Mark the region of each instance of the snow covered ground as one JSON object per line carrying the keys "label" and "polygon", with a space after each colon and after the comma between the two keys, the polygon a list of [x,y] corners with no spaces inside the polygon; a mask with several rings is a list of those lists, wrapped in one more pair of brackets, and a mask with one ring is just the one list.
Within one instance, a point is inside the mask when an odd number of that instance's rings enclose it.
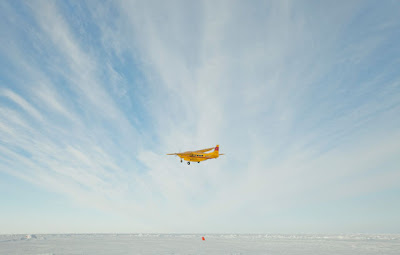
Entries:
{"label": "snow covered ground", "polygon": [[[32,234],[30,235],[0,235],[0,254],[85,254],[207,254],[327,254],[400,254],[400,235],[366,235],[362,234],[342,235],[274,235],[270,234],[264,235],[208,234],[203,235],[199,234],[56,234],[48,235]],[[203,242],[201,236],[206,237]]]}

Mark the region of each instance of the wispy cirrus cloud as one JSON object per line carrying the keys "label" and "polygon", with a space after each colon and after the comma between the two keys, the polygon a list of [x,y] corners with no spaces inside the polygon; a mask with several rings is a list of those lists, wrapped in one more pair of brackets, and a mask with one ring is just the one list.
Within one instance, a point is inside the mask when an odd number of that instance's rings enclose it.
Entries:
{"label": "wispy cirrus cloud", "polygon": [[[400,149],[397,145],[400,103],[399,79],[396,75],[399,53],[393,42],[400,36],[395,33],[400,25],[393,10],[395,3],[376,6],[372,3],[349,2],[344,5],[320,5],[292,2],[246,4],[238,2],[153,2],[123,1],[108,3],[60,3],[38,2],[21,5],[4,2],[1,7],[9,13],[3,18],[12,29],[2,27],[6,35],[1,42],[8,47],[1,50],[2,64],[12,72],[1,71],[0,138],[1,170],[51,191],[56,191],[90,207],[126,215],[117,227],[105,226],[105,231],[126,231],[129,227],[147,231],[165,231],[188,232],[207,231],[261,232],[271,226],[277,231],[284,218],[268,217],[283,212],[329,200],[335,203],[398,187],[398,161],[395,156]],[[188,168],[167,157],[164,153],[200,147],[208,147],[219,142],[227,157]],[[19,40],[23,36],[31,43],[26,45]],[[290,231],[302,231],[298,224]],[[302,218],[294,212],[289,217]],[[331,230],[341,229],[333,223]]]}

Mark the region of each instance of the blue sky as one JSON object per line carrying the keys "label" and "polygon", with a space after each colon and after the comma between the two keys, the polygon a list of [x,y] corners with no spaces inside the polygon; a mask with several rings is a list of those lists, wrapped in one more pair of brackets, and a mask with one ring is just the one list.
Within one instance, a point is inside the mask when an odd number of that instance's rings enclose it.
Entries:
{"label": "blue sky", "polygon": [[[398,1],[343,1],[337,2],[291,1],[109,1],[101,3],[96,1],[32,1],[0,1],[0,233],[175,232],[205,233],[216,232],[257,233],[333,233],[343,232],[399,233],[400,225],[400,67],[400,26]],[[212,147],[219,143],[225,157],[188,166],[164,154],[179,151]]]}

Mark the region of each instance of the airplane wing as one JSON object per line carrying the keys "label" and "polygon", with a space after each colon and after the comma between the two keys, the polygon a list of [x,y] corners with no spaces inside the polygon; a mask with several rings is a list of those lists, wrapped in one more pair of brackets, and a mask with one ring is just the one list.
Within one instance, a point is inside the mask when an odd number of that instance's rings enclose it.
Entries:
{"label": "airplane wing", "polygon": [[213,148],[201,149],[203,150],[192,151],[194,152],[201,153],[209,151],[215,148],[216,147],[211,147]]}
{"label": "airplane wing", "polygon": [[188,152],[176,153],[165,154],[168,155],[186,155],[194,153],[190,151],[186,151]]}
{"label": "airplane wing", "polygon": [[189,151],[178,153],[172,153],[166,155],[188,155],[194,153],[203,153],[211,150],[215,148],[216,147],[212,147],[210,148],[199,150],[193,151]]}

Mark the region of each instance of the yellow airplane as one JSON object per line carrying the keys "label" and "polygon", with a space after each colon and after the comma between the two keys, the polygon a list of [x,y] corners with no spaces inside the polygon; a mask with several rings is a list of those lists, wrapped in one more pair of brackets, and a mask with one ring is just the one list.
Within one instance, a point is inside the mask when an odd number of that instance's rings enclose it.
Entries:
{"label": "yellow airplane", "polygon": [[[205,161],[205,160],[218,158],[221,155],[225,155],[219,153],[219,145],[218,145],[214,148],[215,147],[194,151],[189,151],[180,153],[176,153],[166,154],[169,155],[176,155],[180,157],[182,163],[182,159],[189,162],[186,163],[190,166],[190,162],[196,162],[200,163],[200,161]],[[214,149],[214,151],[209,153],[205,153],[211,150]]]}

